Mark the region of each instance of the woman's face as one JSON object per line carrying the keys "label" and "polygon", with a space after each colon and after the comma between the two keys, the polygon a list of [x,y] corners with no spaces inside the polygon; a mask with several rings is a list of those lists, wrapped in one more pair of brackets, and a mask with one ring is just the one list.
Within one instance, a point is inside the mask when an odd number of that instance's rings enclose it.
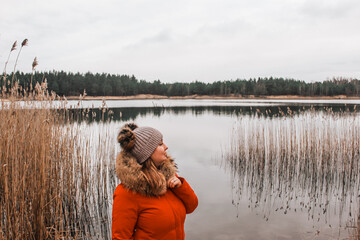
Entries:
{"label": "woman's face", "polygon": [[162,162],[166,160],[167,159],[167,155],[166,151],[168,148],[163,142],[162,140],[161,142],[157,147],[150,157],[153,161],[156,167],[160,166]]}

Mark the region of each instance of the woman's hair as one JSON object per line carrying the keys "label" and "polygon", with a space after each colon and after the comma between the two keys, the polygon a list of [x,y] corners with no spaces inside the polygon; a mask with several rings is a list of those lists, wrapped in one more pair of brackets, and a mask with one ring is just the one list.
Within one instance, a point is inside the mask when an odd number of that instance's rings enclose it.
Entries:
{"label": "woman's hair", "polygon": [[162,139],[162,134],[157,130],[153,128],[149,127],[139,127],[135,124],[131,123],[129,124],[125,124],[121,129],[118,135],[118,140],[123,150],[133,155],[141,166],[141,170],[145,179],[151,188],[157,192],[165,192],[167,184],[165,176],[158,171],[162,167],[161,165],[157,168],[153,161],[150,157]]}
{"label": "woman's hair", "polygon": [[150,187],[155,190],[159,190],[160,192],[165,190],[167,189],[161,189],[165,186],[167,186],[166,180],[164,175],[159,172],[152,159],[150,158],[149,157],[142,165],[142,169],[141,169],[144,174],[144,176]]}

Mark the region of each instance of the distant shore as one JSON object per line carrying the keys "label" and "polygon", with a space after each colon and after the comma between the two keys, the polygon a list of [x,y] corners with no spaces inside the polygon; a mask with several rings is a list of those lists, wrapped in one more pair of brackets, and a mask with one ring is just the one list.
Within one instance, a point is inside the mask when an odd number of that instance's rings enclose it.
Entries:
{"label": "distant shore", "polygon": [[[232,94],[223,96],[213,95],[200,95],[178,96],[168,96],[148,94],[138,94],[140,95],[126,96],[87,96],[83,97],[77,96],[64,96],[67,100],[81,100],[85,101],[98,100],[138,100],[161,99],[177,99],[181,100],[192,99],[196,99],[200,100],[203,99],[209,100],[222,99],[242,99],[246,100],[253,99],[259,99],[280,100],[338,100],[336,99],[343,100],[360,100],[360,97],[348,96],[344,95],[328,96],[309,96],[287,95],[256,96],[252,95],[240,96],[241,95],[236,96]],[[5,98],[0,98],[0,101],[8,102],[9,100]],[[17,101],[20,100],[21,102],[21,98],[18,98]],[[64,99],[64,97],[60,96],[61,99]]]}
{"label": "distant shore", "polygon": [[[272,99],[287,100],[310,99],[308,100],[317,99],[329,100],[344,99],[360,99],[360,97],[355,97],[343,95],[331,96],[308,96],[288,95],[266,96],[256,96],[252,95],[242,96],[228,95],[224,96],[210,95],[201,95],[179,96],[169,96],[171,97],[161,95],[143,94],[131,96],[86,96],[81,99],[84,100],[125,100],[136,100],[159,99]],[[67,96],[66,99],[71,100],[80,100],[80,96]]]}

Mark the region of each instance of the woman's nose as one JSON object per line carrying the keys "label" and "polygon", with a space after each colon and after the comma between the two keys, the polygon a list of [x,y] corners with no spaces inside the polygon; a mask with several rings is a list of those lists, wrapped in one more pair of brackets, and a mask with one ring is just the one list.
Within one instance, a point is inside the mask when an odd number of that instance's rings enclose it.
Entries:
{"label": "woman's nose", "polygon": [[165,150],[169,149],[168,148],[167,145],[164,144]]}

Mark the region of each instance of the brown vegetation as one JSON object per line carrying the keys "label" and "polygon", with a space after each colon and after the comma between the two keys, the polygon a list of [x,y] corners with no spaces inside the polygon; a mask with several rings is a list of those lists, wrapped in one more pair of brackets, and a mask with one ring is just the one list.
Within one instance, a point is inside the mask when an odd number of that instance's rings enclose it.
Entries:
{"label": "brown vegetation", "polygon": [[[110,217],[108,203],[115,184],[110,170],[109,161],[115,157],[105,153],[108,143],[99,136],[99,143],[92,147],[90,139],[81,134],[81,125],[71,120],[72,116],[68,110],[63,107],[52,111],[49,107],[56,95],[49,95],[46,90],[46,83],[38,85],[28,99],[44,100],[42,108],[35,108],[31,106],[35,103],[25,100],[21,106],[14,96],[7,95],[9,101],[1,103],[0,112],[0,239],[79,239],[93,237],[99,235],[107,237],[110,233]],[[100,162],[90,162],[95,156]],[[13,93],[19,92],[14,89]]]}
{"label": "brown vegetation", "polygon": [[[6,101],[0,99],[0,240],[7,239],[86,239],[109,235],[111,217],[108,211],[108,199],[112,199],[108,193],[113,191],[114,180],[110,171],[109,160],[112,156],[104,153],[107,145],[101,137],[96,138],[99,142],[96,147],[91,146],[91,140],[81,133],[81,124],[72,121],[73,116],[69,110],[65,108],[65,101],[61,101],[54,93],[48,94],[46,81],[35,86],[34,90],[20,88],[15,78],[10,92],[3,85],[0,97]],[[56,99],[63,103],[56,109],[50,107]],[[100,162],[93,162],[89,160],[95,152]],[[33,64],[34,69],[38,63],[35,57]],[[43,100],[35,105],[33,100]],[[11,79],[4,79],[7,84]],[[26,46],[27,40],[21,45]]]}
{"label": "brown vegetation", "polygon": [[[2,103],[0,114],[0,168],[0,239],[62,239],[79,238],[86,235],[86,229],[92,228],[88,203],[86,200],[91,182],[90,176],[93,175],[87,161],[89,154],[89,149],[80,149],[82,144],[79,129],[76,125],[68,122],[70,116],[67,111],[50,110],[46,105],[41,109],[34,109],[28,106],[22,107],[9,96],[10,101]],[[44,88],[39,85],[34,93],[35,98],[46,100],[48,104],[54,99],[54,95],[47,95]]]}
{"label": "brown vegetation", "polygon": [[279,116],[269,116],[259,110],[253,115],[240,117],[234,129],[229,151],[224,155],[226,163],[232,174],[235,194],[234,204],[239,202],[242,197],[246,197],[250,200],[249,207],[260,209],[264,214],[264,219],[268,219],[272,211],[282,212],[286,214],[290,211],[303,211],[308,213],[308,217],[315,222],[322,220],[328,224],[334,220],[333,215],[335,211],[339,220],[338,227],[345,223],[348,229],[354,230],[351,236],[358,237],[359,233],[359,220],[353,221],[359,216],[360,158],[360,119],[355,105],[353,111],[334,113],[330,107],[326,112],[312,111],[306,111],[292,112],[289,108],[286,113],[280,111]]}

